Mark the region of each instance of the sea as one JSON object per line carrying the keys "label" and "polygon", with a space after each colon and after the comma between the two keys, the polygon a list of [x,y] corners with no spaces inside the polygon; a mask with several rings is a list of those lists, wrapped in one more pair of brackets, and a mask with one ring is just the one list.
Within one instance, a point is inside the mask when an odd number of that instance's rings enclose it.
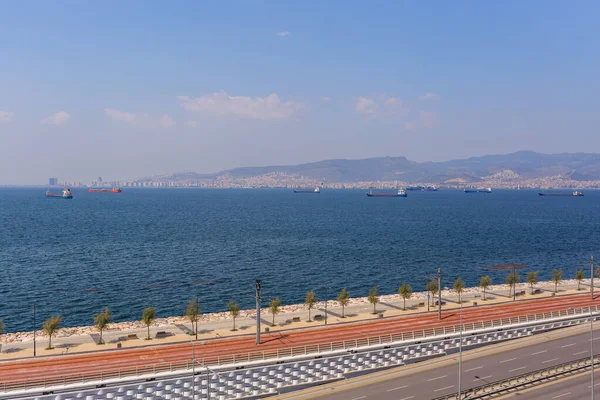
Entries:
{"label": "sea", "polygon": [[122,193],[89,193],[84,189],[73,188],[73,200],[45,198],[43,188],[0,188],[0,313],[8,332],[33,330],[32,309],[36,304],[38,325],[50,315],[63,314],[65,326],[93,325],[93,316],[109,305],[116,321],[139,320],[145,307],[155,306],[160,317],[183,315],[190,300],[199,297],[203,312],[225,311],[228,300],[240,302],[243,308],[254,308],[255,279],[261,279],[263,305],[276,296],[285,304],[302,303],[307,291],[314,290],[319,299],[335,299],[340,289],[347,288],[352,297],[365,296],[374,285],[382,294],[395,293],[403,282],[408,282],[415,291],[424,290],[428,279],[441,268],[444,286],[450,287],[459,275],[469,285],[476,286],[483,275],[490,275],[495,283],[505,283],[506,271],[489,270],[491,266],[516,262],[529,266],[520,275],[538,269],[540,280],[550,279],[553,268],[563,268],[565,279],[574,277],[575,271],[582,267],[589,277],[589,257],[595,255],[600,261],[600,192],[585,191],[585,197],[540,197],[534,190],[496,190],[491,194],[444,190],[433,192],[409,192],[408,198],[367,198],[365,190],[324,190],[319,194],[297,194],[288,189],[124,189]]}

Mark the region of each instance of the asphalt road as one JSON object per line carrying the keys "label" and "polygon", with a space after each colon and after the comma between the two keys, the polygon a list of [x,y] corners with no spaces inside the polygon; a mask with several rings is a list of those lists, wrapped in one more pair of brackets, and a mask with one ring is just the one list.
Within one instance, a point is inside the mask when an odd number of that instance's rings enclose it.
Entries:
{"label": "asphalt road", "polygon": [[[589,356],[589,334],[577,335],[546,342],[462,362],[462,391],[490,382],[492,382]],[[458,363],[410,375],[331,394],[319,398],[330,400],[426,400],[458,392]],[[595,354],[600,353],[600,337],[595,337]],[[578,390],[579,397],[567,395],[559,399],[583,398]],[[552,398],[547,393],[535,398],[544,399]],[[590,386],[583,384],[584,389]],[[600,375],[598,381],[600,385]]]}
{"label": "asphalt road", "polygon": [[[568,400],[591,399],[591,376],[589,372],[578,377],[560,381],[531,390],[523,393],[505,397],[508,398],[516,397],[521,399],[536,400]],[[595,380],[594,385],[595,389],[594,394],[596,399],[600,398],[600,371],[596,370],[594,376]]]}

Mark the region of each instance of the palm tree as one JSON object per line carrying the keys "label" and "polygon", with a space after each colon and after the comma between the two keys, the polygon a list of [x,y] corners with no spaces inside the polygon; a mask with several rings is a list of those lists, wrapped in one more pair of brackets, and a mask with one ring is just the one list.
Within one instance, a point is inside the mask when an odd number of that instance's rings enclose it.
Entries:
{"label": "palm tree", "polygon": [[95,316],[95,324],[98,329],[100,333],[100,339],[98,343],[99,345],[104,344],[103,337],[103,331],[108,325],[111,321],[112,319],[112,315],[110,311],[109,307],[106,307],[105,311],[100,313]]}
{"label": "palm tree", "polygon": [[376,304],[379,303],[379,294],[378,289],[375,285],[370,291],[369,293],[368,300],[372,305],[373,303],[373,314],[376,314]]}
{"label": "palm tree", "polygon": [[[187,318],[189,319],[191,323],[192,331],[195,331],[196,339],[197,341],[198,331],[198,323],[201,309],[197,299],[195,299],[190,301],[187,308],[186,313]],[[195,325],[195,330],[194,328]]]}
{"label": "palm tree", "polygon": [[0,320],[0,335],[4,333],[5,331],[5,326],[4,321],[1,317]]}
{"label": "palm tree", "polygon": [[454,283],[453,286],[454,290],[458,295],[458,300],[459,304],[462,303],[461,297],[465,284],[461,277],[458,277]]}
{"label": "palm tree", "polygon": [[399,293],[403,299],[403,310],[406,310],[406,300],[411,298],[412,294],[412,289],[410,285],[404,282],[401,286],[398,291]]}
{"label": "palm tree", "polygon": [[553,271],[552,280],[555,284],[555,294],[557,291],[557,286],[563,279],[563,273],[562,269],[554,269]]}
{"label": "palm tree", "polygon": [[155,307],[149,307],[144,309],[142,317],[142,321],[147,327],[147,336],[146,340],[151,340],[150,333],[150,326],[157,316],[156,309]]}
{"label": "palm tree", "polygon": [[349,293],[346,288],[343,288],[338,296],[337,300],[340,304],[342,307],[342,318],[345,318],[345,306],[349,305],[350,297]]}
{"label": "palm tree", "polygon": [[234,302],[230,300],[228,303],[228,308],[231,315],[233,319],[233,327],[232,331],[236,331],[235,322],[236,317],[239,315],[240,311],[240,304],[236,302]]}
{"label": "palm tree", "polygon": [[305,303],[308,309],[309,314],[308,315],[308,322],[311,322],[311,310],[317,302],[317,299],[315,293],[311,290],[306,294]]}
{"label": "palm tree", "polygon": [[480,286],[483,290],[483,299],[485,302],[486,298],[486,292],[487,288],[491,285],[492,280],[490,276],[482,276],[480,280]]}
{"label": "palm tree", "polygon": [[281,302],[280,298],[275,298],[271,300],[270,305],[270,311],[272,315],[272,326],[275,326],[275,316],[280,312],[280,308]]}
{"label": "palm tree", "polygon": [[585,279],[585,274],[583,269],[581,269],[576,272],[575,280],[576,279],[578,283],[578,292],[580,289],[580,285],[582,280]]}
{"label": "palm tree", "polygon": [[534,293],[534,285],[537,284],[538,280],[538,271],[531,271],[526,275],[527,282],[530,286],[532,296]]}
{"label": "palm tree", "polygon": [[433,307],[435,299],[435,295],[438,294],[439,289],[438,280],[436,279],[432,279],[428,282],[427,286],[427,290],[431,293],[431,304]]}
{"label": "palm tree", "polygon": [[[516,284],[520,282],[521,278],[520,276],[516,271],[512,271],[507,277],[506,279],[506,283],[509,284],[509,288],[513,291],[513,296],[516,296]],[[510,295],[510,290],[509,293]]]}
{"label": "palm tree", "polygon": [[59,331],[63,318],[61,314],[56,316],[52,316],[44,322],[43,328],[43,332],[49,336],[49,344],[47,350],[52,350],[53,348],[51,344],[51,340],[53,335]]}

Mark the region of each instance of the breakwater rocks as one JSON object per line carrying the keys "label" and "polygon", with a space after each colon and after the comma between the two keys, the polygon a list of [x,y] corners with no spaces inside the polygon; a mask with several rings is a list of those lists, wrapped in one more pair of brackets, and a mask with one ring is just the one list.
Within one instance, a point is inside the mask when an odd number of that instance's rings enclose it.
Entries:
{"label": "breakwater rocks", "polygon": [[[66,327],[61,329],[55,337],[59,339],[99,333],[95,326],[81,326],[79,327]],[[106,334],[144,329],[147,327],[140,321],[112,322],[104,331]],[[33,341],[33,332],[17,332],[0,335],[0,343],[21,343]],[[176,317],[158,318],[153,322],[152,327],[166,327],[178,325],[184,325],[189,326],[190,322],[185,316]],[[218,312],[216,313],[201,314],[200,324],[208,324],[233,320],[228,312]],[[281,305],[280,310],[280,315],[308,312],[304,304]],[[495,292],[507,296],[509,289],[507,284],[492,285],[486,290],[488,297],[493,297]],[[463,289],[462,297],[466,300],[482,294],[482,289],[477,286]],[[402,304],[402,297],[398,294],[386,294],[379,296],[380,302]],[[346,308],[369,305],[368,297],[351,298]],[[414,292],[410,300],[407,300],[407,305],[417,302],[424,302],[427,298],[427,292]],[[554,282],[544,281],[536,284],[534,288],[546,291],[554,291]],[[255,318],[256,314],[255,310],[241,310],[238,317],[238,321],[242,318]],[[559,288],[572,287],[577,287],[577,280],[564,280],[559,284]],[[456,293],[449,288],[442,288],[442,298],[456,297]],[[341,308],[338,302],[330,299],[327,303],[328,308]],[[530,285],[520,282],[516,287],[518,291],[528,290]],[[325,302],[318,302],[313,310],[325,308]],[[270,315],[269,308],[264,308],[260,311],[264,317]],[[42,339],[48,337],[41,331],[37,331],[37,337]],[[583,280],[581,286],[587,290],[589,280]]]}

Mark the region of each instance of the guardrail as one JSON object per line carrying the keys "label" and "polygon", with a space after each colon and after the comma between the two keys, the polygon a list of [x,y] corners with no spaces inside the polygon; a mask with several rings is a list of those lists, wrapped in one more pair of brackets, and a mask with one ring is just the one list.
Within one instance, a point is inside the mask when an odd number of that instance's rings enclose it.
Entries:
{"label": "guardrail", "polygon": [[[265,361],[291,357],[354,349],[363,347],[390,344],[406,341],[423,339],[460,333],[460,325],[443,327],[343,341],[268,351],[247,353],[197,359],[204,365],[211,367]],[[44,388],[53,386],[73,384],[83,384],[91,382],[165,373],[191,369],[192,361],[190,356],[189,360],[132,366],[128,368],[108,369],[93,373],[79,374],[75,373],[58,376],[40,376],[34,380],[20,381],[19,380],[0,382],[0,387],[3,392],[33,388]],[[478,322],[463,324],[463,333],[479,330],[547,320],[557,318],[581,315],[584,319],[587,313],[600,311],[600,306],[591,306],[529,315],[482,322]]]}
{"label": "guardrail", "polygon": [[[590,357],[583,358],[538,370],[502,380],[493,382],[475,387],[462,392],[461,399],[480,399],[503,395],[516,389],[526,386],[532,386],[539,383],[543,383],[570,375],[583,372],[591,368]],[[449,395],[438,397],[431,400],[443,400],[458,399],[458,392]],[[596,360],[594,366],[600,365],[600,362]]]}

